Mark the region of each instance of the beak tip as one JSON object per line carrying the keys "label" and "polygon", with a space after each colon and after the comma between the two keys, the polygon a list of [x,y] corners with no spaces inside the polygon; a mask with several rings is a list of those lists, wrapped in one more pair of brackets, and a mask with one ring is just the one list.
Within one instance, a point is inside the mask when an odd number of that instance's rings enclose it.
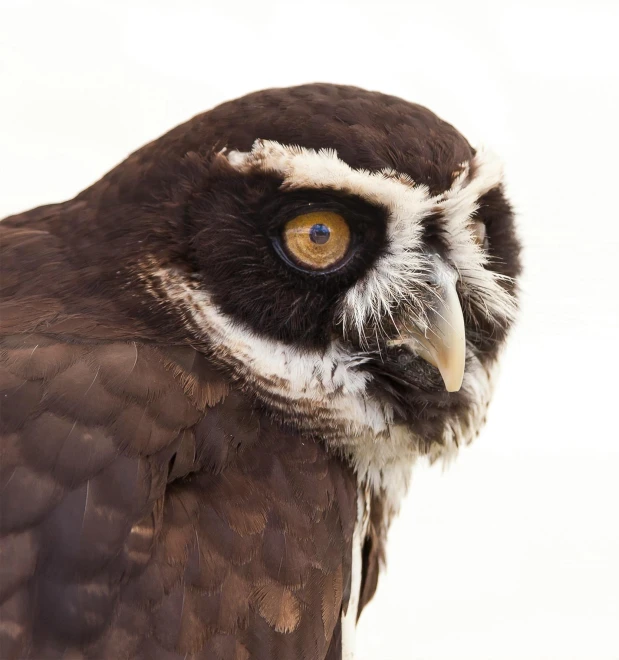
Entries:
{"label": "beak tip", "polygon": [[455,372],[451,372],[444,370],[440,370],[441,375],[443,379],[446,391],[451,393],[452,392],[456,392],[460,390],[462,386],[463,378],[464,373],[463,370],[459,373]]}
{"label": "beak tip", "polygon": [[438,356],[437,365],[445,386],[446,392],[456,392],[461,389],[464,377],[466,357],[466,346],[463,333],[460,340],[455,343],[455,348]]}
{"label": "beak tip", "polygon": [[458,392],[461,388],[462,384],[462,380],[458,383],[449,383],[445,380],[445,385],[446,391],[450,393],[454,392]]}

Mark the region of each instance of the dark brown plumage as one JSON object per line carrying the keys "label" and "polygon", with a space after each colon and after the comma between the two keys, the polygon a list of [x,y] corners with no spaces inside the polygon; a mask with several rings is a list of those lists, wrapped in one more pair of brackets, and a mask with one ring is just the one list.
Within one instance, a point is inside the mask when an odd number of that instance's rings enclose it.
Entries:
{"label": "dark brown plumage", "polygon": [[[223,348],[197,332],[190,308],[182,308],[166,297],[152,273],[172,267],[190,279],[195,290],[206,289],[219,309],[269,341],[294,344],[299,350],[326,351],[340,330],[338,312],[343,292],[372,269],[379,258],[389,252],[385,210],[357,196],[330,190],[284,192],[277,174],[236,171],[217,155],[224,148],[248,152],[257,138],[313,149],[336,149],[339,157],[354,168],[397,170],[437,194],[450,188],[459,165],[474,153],[457,131],[425,109],[391,97],[343,86],[310,85],[284,90],[267,90],[215,108],[145,146],[73,200],[6,218],[0,225],[2,253],[0,291],[0,394],[2,443],[0,449],[0,658],[83,658],[336,660],[341,657],[341,616],[351,596],[351,556],[360,485],[350,455],[328,443],[344,433],[328,415],[303,408],[289,413],[262,384],[223,357]],[[471,393],[444,393],[438,372],[415,357],[370,342],[364,347],[369,396],[394,410],[396,422],[412,426],[423,453],[443,443],[445,421],[468,415]],[[270,237],[280,217],[307,200],[341,210],[368,243],[347,268],[329,280],[292,272],[274,256]],[[519,273],[518,249],[508,204],[497,187],[480,204],[493,252],[492,269],[513,279]],[[363,544],[360,607],[374,594],[390,511],[380,490],[372,494]],[[483,364],[494,359],[508,329],[470,308],[466,311],[474,356]],[[440,229],[429,218],[426,229],[441,252]],[[346,345],[360,352],[358,338]]]}
{"label": "dark brown plumage", "polygon": [[28,334],[2,338],[2,507],[0,519],[2,557],[2,620],[6,626],[1,657],[61,657],[72,648],[81,648],[87,657],[118,658],[198,657],[247,658],[251,657],[312,658],[326,655],[351,574],[345,561],[351,541],[356,498],[350,468],[330,459],[323,448],[277,428],[229,387],[200,353],[190,348],[163,349],[137,342],[70,343],[56,336]]}

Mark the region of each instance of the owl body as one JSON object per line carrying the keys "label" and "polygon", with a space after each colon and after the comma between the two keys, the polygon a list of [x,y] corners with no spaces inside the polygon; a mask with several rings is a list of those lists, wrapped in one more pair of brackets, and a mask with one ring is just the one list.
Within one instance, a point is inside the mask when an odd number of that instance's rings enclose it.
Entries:
{"label": "owl body", "polygon": [[484,421],[497,361],[515,313],[519,247],[497,160],[486,152],[473,150],[460,134],[426,109],[393,97],[349,87],[323,84],[264,91],[218,106],[145,146],[74,199],[2,220],[2,280],[0,284],[0,385],[2,406],[0,646],[4,658],[100,658],[335,659],[352,657],[357,617],[374,592],[385,551],[386,532],[406,489],[412,465],[419,456],[444,457],[472,439]]}

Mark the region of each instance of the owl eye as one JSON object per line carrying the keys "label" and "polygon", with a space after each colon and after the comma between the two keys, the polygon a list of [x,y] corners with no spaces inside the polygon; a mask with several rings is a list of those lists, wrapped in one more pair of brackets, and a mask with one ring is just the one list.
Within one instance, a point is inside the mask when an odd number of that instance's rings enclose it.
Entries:
{"label": "owl eye", "polygon": [[300,215],[287,222],[283,228],[282,237],[286,253],[295,264],[305,269],[316,271],[321,271],[329,269],[341,263],[348,253],[351,240],[351,232],[346,220],[339,214],[328,211],[319,211]]}

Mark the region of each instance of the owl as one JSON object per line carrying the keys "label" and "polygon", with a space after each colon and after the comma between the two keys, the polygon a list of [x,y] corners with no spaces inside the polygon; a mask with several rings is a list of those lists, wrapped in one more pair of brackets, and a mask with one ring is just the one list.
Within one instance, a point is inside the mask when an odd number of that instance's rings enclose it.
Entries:
{"label": "owl", "polygon": [[315,84],[256,92],[203,113],[142,148],[72,200],[13,215],[1,222],[0,355],[1,446],[0,581],[0,657],[168,660],[334,660],[354,658],[356,619],[375,591],[385,555],[386,533],[403,497],[415,460],[447,458],[473,439],[484,422],[499,358],[516,312],[519,244],[499,162],[489,151],[473,149],[454,128],[423,107],[394,97],[349,86]]}

